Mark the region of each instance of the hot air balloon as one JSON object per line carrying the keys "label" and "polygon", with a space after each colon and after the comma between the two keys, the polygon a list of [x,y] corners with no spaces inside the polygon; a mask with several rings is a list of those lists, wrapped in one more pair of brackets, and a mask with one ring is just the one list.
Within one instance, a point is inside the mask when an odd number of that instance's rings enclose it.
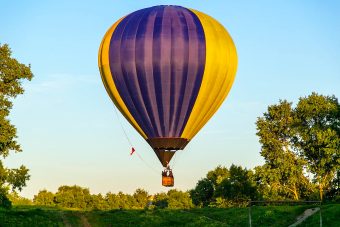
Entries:
{"label": "hot air balloon", "polygon": [[[213,18],[201,12],[179,6],[155,6],[136,11],[118,20],[106,33],[101,43],[99,51],[99,67],[102,79],[107,92],[118,109],[128,121],[149,144],[166,170],[170,170],[169,163],[176,151],[183,150],[189,142],[207,122],[222,104],[230,90],[235,77],[237,65],[237,55],[235,46],[232,39],[224,27]],[[163,173],[163,186],[173,186],[173,177]]]}

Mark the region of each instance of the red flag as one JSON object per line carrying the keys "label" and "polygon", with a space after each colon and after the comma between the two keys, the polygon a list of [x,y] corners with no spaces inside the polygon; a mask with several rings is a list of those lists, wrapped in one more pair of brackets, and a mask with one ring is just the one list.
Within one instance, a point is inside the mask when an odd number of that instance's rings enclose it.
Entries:
{"label": "red flag", "polygon": [[133,146],[130,153],[131,156],[134,152],[135,152],[135,150]]}

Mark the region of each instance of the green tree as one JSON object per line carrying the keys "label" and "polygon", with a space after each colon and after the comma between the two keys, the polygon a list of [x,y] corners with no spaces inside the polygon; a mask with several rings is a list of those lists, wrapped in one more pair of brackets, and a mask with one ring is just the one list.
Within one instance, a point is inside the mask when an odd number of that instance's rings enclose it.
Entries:
{"label": "green tree", "polygon": [[220,165],[214,169],[210,171],[206,174],[206,177],[202,179],[197,183],[195,188],[190,191],[189,192],[190,195],[192,199],[193,204],[200,207],[204,206],[208,206],[214,199],[214,194],[216,189],[223,180],[229,176],[229,173],[227,168]]}
{"label": "green tree", "polygon": [[330,189],[325,195],[325,196],[327,199],[328,200],[339,202],[340,202],[340,170],[339,168],[336,172],[336,175],[333,181],[331,182]]}
{"label": "green tree", "polygon": [[133,195],[135,202],[135,208],[142,209],[146,207],[148,203],[149,199],[148,200],[149,196],[148,192],[142,189],[136,189],[136,190]]}
{"label": "green tree", "polygon": [[249,199],[255,199],[257,196],[256,190],[256,186],[252,179],[253,179],[253,171],[232,164],[229,169],[229,177],[225,178],[217,187],[214,195],[216,198],[220,197],[226,200],[230,201],[230,205],[238,204],[242,204],[246,201],[247,203]]}
{"label": "green tree", "polygon": [[32,205],[32,201],[29,199],[21,196],[15,191],[14,191],[10,193],[9,192],[8,197],[9,199],[13,205]]}
{"label": "green tree", "polygon": [[34,195],[33,202],[35,205],[50,206],[54,206],[56,205],[54,201],[55,200],[55,196],[54,193],[50,192],[46,190],[40,190],[37,195]]}
{"label": "green tree", "polygon": [[12,206],[12,204],[9,198],[8,197],[8,193],[6,189],[2,188],[0,188],[0,207],[7,209],[10,209]]}
{"label": "green tree", "polygon": [[118,200],[118,205],[119,209],[131,209],[135,208],[136,204],[136,200],[135,199],[132,195],[126,194],[122,193],[124,192],[120,192],[117,194]]}
{"label": "green tree", "polygon": [[101,196],[103,195],[99,193],[98,195],[94,194],[90,196],[90,200],[87,205],[87,207],[92,209],[95,210],[108,210],[109,208],[109,206],[105,198],[105,197]]}
{"label": "green tree", "polygon": [[107,204],[109,210],[118,209],[120,208],[120,197],[117,195],[113,193],[109,192],[105,195],[105,200]]}
{"label": "green tree", "polygon": [[294,123],[294,114],[291,106],[292,104],[284,100],[285,101],[280,101],[278,105],[272,105],[268,107],[268,111],[262,117],[258,118],[256,123],[257,127],[257,134],[259,137],[259,141],[261,144],[261,156],[265,158],[265,163],[263,166],[255,168],[257,181],[264,194],[264,197],[268,199],[281,199],[287,196],[296,200],[300,200],[302,185],[308,183],[308,179],[303,174],[303,170],[305,162],[304,160],[294,153],[293,148],[292,139],[295,133],[293,125]]}
{"label": "green tree", "polygon": [[294,144],[296,149],[307,162],[308,169],[314,176],[314,180],[318,185],[320,198],[322,201],[323,197],[324,191],[328,189],[335,176],[336,170],[340,169],[340,106],[338,100],[335,96],[324,96],[316,93],[313,93],[307,97],[300,98],[295,111],[295,127],[296,133],[294,137]]}
{"label": "green tree", "polygon": [[173,209],[189,209],[193,207],[192,201],[188,192],[184,192],[176,190],[177,189],[171,189],[173,190],[169,190],[167,194],[168,198],[168,208]]}
{"label": "green tree", "polygon": [[155,205],[155,207],[163,209],[163,208],[167,208],[168,206],[168,195],[166,193],[162,192],[163,193],[158,193],[154,195],[153,200],[153,205]]}
{"label": "green tree", "polygon": [[192,201],[195,205],[200,207],[209,205],[209,203],[213,200],[214,192],[214,186],[211,180],[205,178],[200,180],[199,180],[196,185],[196,187],[189,192],[192,199]]}
{"label": "green tree", "polygon": [[[15,59],[11,57],[11,51],[7,44],[1,45],[0,43],[0,188],[1,198],[5,200],[6,194],[10,190],[22,190],[22,188],[26,186],[26,182],[29,178],[28,169],[22,165],[16,169],[12,169],[6,168],[3,164],[3,160],[9,155],[10,151],[18,152],[22,151],[17,141],[17,134],[15,126],[11,124],[8,117],[13,104],[12,103],[13,99],[18,95],[23,93],[22,81],[26,79],[30,81],[33,76],[30,67],[20,63]],[[2,204],[0,200],[0,205]]]}
{"label": "green tree", "polygon": [[221,182],[228,177],[229,177],[229,172],[227,168],[220,165],[215,168],[215,169],[208,172],[206,176],[206,178],[212,182],[214,186],[214,189],[216,189]]}
{"label": "green tree", "polygon": [[73,186],[61,186],[59,187],[57,192],[55,195],[55,201],[56,205],[61,207],[68,208],[78,208],[83,209],[90,208],[92,208],[87,205],[91,202],[91,196],[89,190],[90,189],[80,187],[80,186],[75,185]]}

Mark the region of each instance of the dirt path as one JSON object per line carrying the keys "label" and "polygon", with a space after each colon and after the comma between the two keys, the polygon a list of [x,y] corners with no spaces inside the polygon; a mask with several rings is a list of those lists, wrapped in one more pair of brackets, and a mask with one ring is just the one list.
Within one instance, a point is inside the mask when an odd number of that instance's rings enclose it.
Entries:
{"label": "dirt path", "polygon": [[316,207],[318,208],[313,208],[305,210],[303,214],[297,217],[297,221],[293,224],[288,227],[294,227],[299,225],[300,224],[309,217],[311,216],[320,210],[320,208]]}
{"label": "dirt path", "polygon": [[[81,223],[81,227],[91,227],[91,225],[88,221],[85,215],[81,213],[77,212],[71,215],[74,216],[75,216],[79,218]],[[65,227],[72,227],[72,226],[69,221],[67,217],[63,211],[60,212],[60,216],[62,219],[63,223]]]}
{"label": "dirt path", "polygon": [[66,214],[62,211],[60,211],[60,215],[62,219],[63,223],[65,227],[72,227],[72,226],[69,222],[66,216],[64,215]]}
{"label": "dirt path", "polygon": [[91,227],[91,225],[88,221],[86,217],[82,214],[79,214],[79,216],[81,220],[82,226],[85,227]]}

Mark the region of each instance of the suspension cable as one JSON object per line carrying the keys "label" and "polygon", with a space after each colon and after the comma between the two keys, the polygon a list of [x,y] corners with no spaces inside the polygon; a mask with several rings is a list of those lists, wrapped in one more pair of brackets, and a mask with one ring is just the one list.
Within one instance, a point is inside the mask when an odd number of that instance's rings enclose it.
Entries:
{"label": "suspension cable", "polygon": [[[179,162],[177,161],[180,160],[183,152],[185,151],[183,150],[179,150],[178,152],[177,150],[173,161],[172,167],[174,170],[175,165]],[[190,146],[187,146],[186,149],[185,153],[186,151],[187,153],[190,149]]]}
{"label": "suspension cable", "polygon": [[[113,104],[116,115],[117,118],[120,126],[122,130],[129,145],[133,148],[134,148],[134,147],[124,127],[123,126],[122,122],[120,120],[119,115],[117,109],[118,108],[114,105]],[[136,150],[133,152],[136,153],[137,157],[150,169],[154,172],[158,174],[156,175],[159,175],[159,171],[158,171],[146,162]]]}

